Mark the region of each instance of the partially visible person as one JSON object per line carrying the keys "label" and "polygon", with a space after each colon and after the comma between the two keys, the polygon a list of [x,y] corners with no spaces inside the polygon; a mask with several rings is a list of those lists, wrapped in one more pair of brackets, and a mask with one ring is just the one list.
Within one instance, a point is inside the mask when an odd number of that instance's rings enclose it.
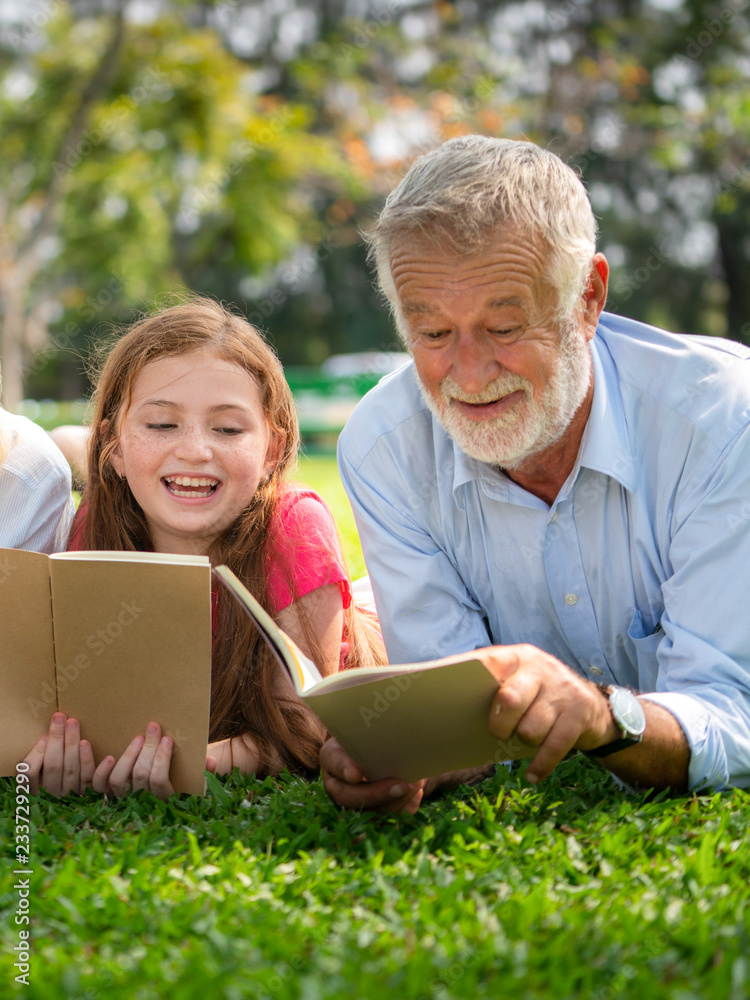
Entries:
{"label": "partially visible person", "polygon": [[59,450],[43,430],[26,417],[12,414],[0,407],[0,548],[15,548],[48,553],[64,550],[75,510],[71,492],[71,477],[70,470]]}
{"label": "partially visible person", "polygon": [[61,425],[49,431],[49,436],[61,451],[70,466],[76,488],[85,483],[87,472],[87,453],[89,445],[90,430],[87,426],[71,425]]}
{"label": "partially visible person", "polygon": [[[113,347],[103,367],[96,389],[86,484],[69,547],[88,550],[148,551],[208,555],[213,565],[227,564],[324,674],[381,661],[384,654],[376,621],[355,606],[333,518],[319,495],[290,483],[285,476],[296,457],[299,439],[294,402],[276,355],[250,323],[211,300],[200,299],[167,309],[134,325]],[[285,769],[305,773],[317,770],[325,729],[301,700],[246,614],[233,599],[217,590],[214,594],[211,712],[207,766],[224,773],[237,766],[244,772],[273,774]],[[119,795],[142,787],[164,797],[172,792],[169,775],[172,745],[154,722],[134,740],[119,762],[110,757],[95,766],[77,721],[55,713],[48,733],[28,756],[32,788],[43,786],[57,794],[91,788]]]}

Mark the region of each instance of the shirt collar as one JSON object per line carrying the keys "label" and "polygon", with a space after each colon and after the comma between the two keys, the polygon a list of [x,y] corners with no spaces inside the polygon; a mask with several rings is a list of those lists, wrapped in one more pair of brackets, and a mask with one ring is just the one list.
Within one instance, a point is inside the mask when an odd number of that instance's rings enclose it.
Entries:
{"label": "shirt collar", "polygon": [[[632,493],[635,487],[635,472],[616,370],[608,352],[596,336],[591,343],[594,385],[592,408],[587,422],[575,467],[567,483],[573,484],[581,466],[600,472],[613,478]],[[475,479],[480,480],[486,493],[499,500],[508,500],[511,482],[505,475],[499,474],[492,466],[468,457],[435,421],[436,430],[444,435],[452,448],[454,465],[453,494],[463,485]]]}
{"label": "shirt collar", "polygon": [[635,470],[617,373],[613,361],[599,337],[595,336],[591,343],[593,368],[594,390],[591,412],[585,428],[577,464],[609,476],[619,482],[623,487],[632,492],[635,487]]}

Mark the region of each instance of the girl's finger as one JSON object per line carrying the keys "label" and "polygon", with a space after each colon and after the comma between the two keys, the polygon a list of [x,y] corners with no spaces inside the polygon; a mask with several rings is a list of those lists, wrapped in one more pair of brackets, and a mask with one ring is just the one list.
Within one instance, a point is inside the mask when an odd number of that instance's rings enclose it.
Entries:
{"label": "girl's finger", "polygon": [[61,795],[67,795],[73,792],[79,793],[80,787],[80,764],[79,759],[80,727],[77,719],[71,718],[65,723],[63,768],[61,786]]}
{"label": "girl's finger", "polygon": [[57,797],[61,795],[65,747],[65,728],[66,716],[59,712],[53,714],[51,719],[42,772],[40,779],[40,787],[47,791],[50,795]]}
{"label": "girl's finger", "polygon": [[106,756],[94,772],[91,783],[93,790],[99,794],[113,793],[109,783],[110,776],[116,764],[116,759],[112,756]]}
{"label": "girl's finger", "polygon": [[144,744],[144,737],[138,734],[131,742],[115,765],[109,778],[110,791],[117,797],[121,797],[129,793],[132,788],[132,772]]}
{"label": "girl's finger", "polygon": [[152,722],[147,725],[144,745],[133,768],[132,777],[132,790],[151,789],[151,774],[155,759],[160,746],[161,728],[157,723]]}
{"label": "girl's finger", "polygon": [[48,734],[44,734],[37,742],[25,759],[25,761],[29,766],[28,774],[31,794],[37,795],[39,791],[39,777],[42,771],[44,760],[46,746],[49,738]]}
{"label": "girl's finger", "polygon": [[173,746],[173,740],[166,736],[161,739],[156,753],[151,771],[150,786],[151,792],[159,798],[166,799],[175,793],[169,779],[169,775]]}
{"label": "girl's finger", "polygon": [[88,788],[92,787],[92,783],[95,770],[95,762],[91,745],[87,740],[81,740],[79,744],[79,758],[80,780],[79,790],[81,794]]}

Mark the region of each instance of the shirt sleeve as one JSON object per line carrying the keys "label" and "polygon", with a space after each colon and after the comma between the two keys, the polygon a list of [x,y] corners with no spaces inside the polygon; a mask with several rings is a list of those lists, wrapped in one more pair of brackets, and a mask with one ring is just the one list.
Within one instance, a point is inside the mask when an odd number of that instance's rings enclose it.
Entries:
{"label": "shirt sleeve", "polygon": [[[415,494],[404,481],[402,463],[380,442],[361,463],[350,462],[345,435],[339,439],[339,470],[352,506],[373,588],[378,614],[390,663],[415,663],[491,645],[486,617],[480,605],[470,593],[455,566],[424,521],[424,513],[434,499],[435,490]],[[406,472],[410,471],[412,463],[406,462]]]}
{"label": "shirt sleeve", "polygon": [[71,491],[70,475],[57,468],[51,468],[45,476],[31,479],[10,469],[0,469],[0,546],[35,551],[49,554],[64,550],[75,509]]}
{"label": "shirt sleeve", "polygon": [[750,590],[750,431],[744,431],[714,464],[709,474],[678,497],[674,508],[672,540],[669,550],[670,572],[662,587],[664,607],[661,623],[664,633],[657,651],[658,665],[656,691],[643,696],[672,712],[684,731],[690,747],[689,788],[750,786],[750,641],[747,603]]}
{"label": "shirt sleeve", "polygon": [[267,594],[271,611],[275,614],[307,594],[327,584],[339,584],[344,608],[349,608],[352,599],[351,584],[346,570],[334,520],[323,500],[314,491],[292,489],[281,494],[269,529],[267,548],[268,570]]}

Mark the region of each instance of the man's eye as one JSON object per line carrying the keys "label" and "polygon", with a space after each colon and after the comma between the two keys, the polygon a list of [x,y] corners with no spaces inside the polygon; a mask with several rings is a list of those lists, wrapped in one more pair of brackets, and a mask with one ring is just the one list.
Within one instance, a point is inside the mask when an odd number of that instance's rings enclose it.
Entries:
{"label": "man's eye", "polygon": [[430,342],[438,341],[448,336],[449,332],[448,330],[438,330],[434,331],[423,331],[418,335],[423,339]]}
{"label": "man's eye", "polygon": [[513,327],[507,328],[490,329],[489,332],[494,335],[505,336],[517,335],[521,330],[521,328],[517,326]]}

